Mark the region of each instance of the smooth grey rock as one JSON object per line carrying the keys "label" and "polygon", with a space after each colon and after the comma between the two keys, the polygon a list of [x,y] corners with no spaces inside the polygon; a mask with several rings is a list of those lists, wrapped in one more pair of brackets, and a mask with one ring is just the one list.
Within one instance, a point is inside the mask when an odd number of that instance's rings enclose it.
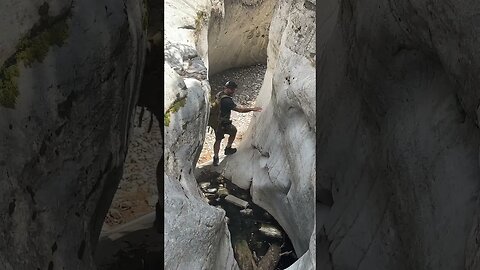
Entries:
{"label": "smooth grey rock", "polygon": [[245,201],[235,196],[231,195],[227,195],[225,198],[226,201],[240,207],[245,208],[249,205],[247,201]]}
{"label": "smooth grey rock", "polygon": [[211,193],[216,193],[218,189],[216,188],[210,188],[206,190],[206,192]]}
{"label": "smooth grey rock", "polygon": [[[313,270],[317,269],[316,266],[319,262],[318,257],[316,257],[316,252],[317,248],[316,243],[319,243],[316,239],[316,233],[314,229],[314,232],[311,237],[308,251],[305,253],[295,262],[289,267],[286,269],[291,270]],[[322,269],[327,270],[331,270],[332,268],[327,265],[322,265]]]}
{"label": "smooth grey rock", "polygon": [[[229,250],[230,242],[230,235],[225,223],[225,212],[207,204],[200,198],[190,195],[188,199],[183,192],[182,184],[174,179],[173,181],[165,174],[165,190],[170,191],[165,193],[165,241],[164,246],[165,250],[174,254],[176,259],[165,253],[165,263],[164,267],[168,269],[235,269],[231,266],[227,268],[229,264],[234,266],[233,251]],[[212,243],[220,243],[216,245],[212,245]],[[178,218],[170,218],[174,216]]]}
{"label": "smooth grey rock", "polygon": [[[256,105],[263,107],[262,113],[254,113],[250,125],[235,155],[225,158],[225,177],[232,180],[238,186],[245,189],[250,188],[254,203],[265,209],[278,221],[293,243],[297,255],[301,256],[309,250],[315,222],[315,204],[314,193],[316,173],[315,158],[316,119],[315,110],[316,97],[315,84],[315,11],[304,7],[305,1],[278,0],[270,27],[267,69],[263,85],[257,98]],[[308,263],[311,268],[315,266],[314,258],[309,256]]]}
{"label": "smooth grey rock", "polygon": [[[197,41],[202,42],[207,34],[206,27],[195,31],[184,25],[195,25],[195,17],[202,12],[201,8],[208,6],[206,1],[166,1],[165,6],[165,15],[170,19],[165,21],[165,93],[164,108],[165,120],[165,177],[164,186],[165,194],[164,201],[165,213],[164,226],[165,238],[164,247],[165,255],[164,269],[191,269],[195,270],[214,269],[239,269],[235,261],[230,241],[230,234],[227,227],[224,209],[209,206],[196,181],[193,171],[201,151],[209,110],[208,104],[210,88],[207,79],[207,73],[205,53],[201,51],[201,46],[196,45]],[[199,24],[208,18],[208,13],[204,18],[197,18]]]}
{"label": "smooth grey rock", "polygon": [[202,182],[198,184],[200,185],[199,186],[203,189],[208,189],[206,188],[210,187],[211,183],[209,182]]}
{"label": "smooth grey rock", "polygon": [[246,216],[251,215],[253,214],[253,210],[248,208],[246,209],[239,210],[241,211],[239,212],[243,215],[248,215]]}
{"label": "smooth grey rock", "polygon": [[282,238],[282,234],[280,230],[271,225],[265,224],[261,224],[260,228],[259,229],[260,232],[267,236],[275,238]]}
{"label": "smooth grey rock", "polygon": [[245,1],[229,0],[218,0],[213,3],[208,24],[208,64],[209,76],[224,70],[235,67],[247,66],[259,63],[265,63],[267,58],[267,49],[269,34],[269,29],[276,1],[270,0],[257,1],[253,6]]}
{"label": "smooth grey rock", "polygon": [[[143,66],[146,41],[142,23],[143,8],[141,1],[128,0],[120,2],[104,0],[68,1],[23,1],[5,0],[0,2],[0,70],[14,66],[18,67],[18,78],[10,80],[18,91],[18,95],[13,95],[12,103],[5,102],[4,86],[7,78],[0,74],[0,204],[3,208],[0,212],[0,269],[95,269],[92,253],[95,248],[104,219],[122,174],[122,165],[126,156],[132,114],[138,93]],[[46,23],[49,19],[55,18],[53,24]]]}
{"label": "smooth grey rock", "polygon": [[317,216],[320,242],[317,257],[326,259],[317,267],[328,269],[391,270],[410,269],[480,269],[479,218],[479,148],[480,136],[476,112],[479,102],[479,76],[480,60],[477,53],[480,39],[477,13],[480,8],[480,3],[473,1],[345,1],[341,4],[334,0],[320,2],[319,64],[317,105],[319,116],[317,131],[318,163],[319,179],[316,190],[330,191],[333,201],[331,206],[318,202],[324,209]]}

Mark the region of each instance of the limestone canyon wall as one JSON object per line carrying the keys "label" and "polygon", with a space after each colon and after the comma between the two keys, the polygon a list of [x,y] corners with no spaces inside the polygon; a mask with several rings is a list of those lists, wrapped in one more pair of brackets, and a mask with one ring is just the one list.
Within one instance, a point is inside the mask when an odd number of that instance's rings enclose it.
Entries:
{"label": "limestone canyon wall", "polygon": [[480,36],[478,25],[480,3],[473,1],[430,1],[422,0],[400,1],[381,1],[327,0],[320,3],[317,96],[318,116],[317,141],[318,165],[317,200],[321,209],[317,217],[319,233],[318,266],[324,269],[466,269],[471,270],[480,268],[479,223],[479,138],[478,124],[480,59],[478,55]]}
{"label": "limestone canyon wall", "polygon": [[262,88],[257,99],[257,105],[264,107],[262,113],[254,116],[237,154],[225,159],[225,175],[243,188],[250,187],[254,202],[266,209],[272,214],[289,235],[298,256],[305,255],[290,269],[313,269],[315,264],[315,202],[314,198],[315,176],[315,19],[315,1],[279,0],[270,26],[267,70]]}
{"label": "limestone canyon wall", "polygon": [[208,57],[207,62],[209,75],[231,68],[238,67],[247,66],[259,63],[265,63],[267,59],[267,50],[269,29],[273,11],[277,1],[267,0],[223,0],[214,2],[208,22]]}
{"label": "limestone canyon wall", "polygon": [[121,176],[123,162],[126,154],[130,119],[137,95],[142,72],[146,42],[143,21],[144,8],[141,1],[126,0],[122,1],[91,0],[81,1],[22,1],[6,0],[0,2],[0,203],[0,269],[95,269],[92,254],[106,213]]}
{"label": "limestone canyon wall", "polygon": [[208,205],[199,189],[194,176],[194,169],[202,148],[208,116],[208,107],[210,87],[207,80],[207,69],[204,62],[205,56],[197,50],[196,42],[205,44],[208,27],[203,26],[208,23],[209,14],[204,11],[210,1],[175,1],[166,1],[165,8],[166,23],[165,28],[165,91],[164,130],[165,134],[164,211],[164,231],[165,269],[238,269],[230,242],[230,234],[227,228],[224,211]]}

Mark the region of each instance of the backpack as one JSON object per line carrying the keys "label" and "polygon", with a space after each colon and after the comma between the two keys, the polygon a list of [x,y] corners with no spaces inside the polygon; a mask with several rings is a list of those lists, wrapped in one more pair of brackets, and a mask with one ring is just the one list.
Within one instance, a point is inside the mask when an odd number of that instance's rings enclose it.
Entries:
{"label": "backpack", "polygon": [[220,120],[220,103],[223,98],[233,98],[222,91],[218,93],[211,99],[211,101],[210,112],[207,126],[211,128],[213,131],[217,131],[217,127],[218,128],[221,121]]}

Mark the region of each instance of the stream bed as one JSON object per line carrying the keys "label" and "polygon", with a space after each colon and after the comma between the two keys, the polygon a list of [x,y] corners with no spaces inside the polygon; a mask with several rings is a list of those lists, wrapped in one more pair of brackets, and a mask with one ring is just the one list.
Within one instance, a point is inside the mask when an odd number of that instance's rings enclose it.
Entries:
{"label": "stream bed", "polygon": [[[230,181],[219,174],[214,172],[203,172],[197,179],[198,184],[210,205],[224,209],[228,218],[228,227],[231,235],[232,245],[235,251],[236,246],[242,241],[246,241],[256,263],[258,263],[267,252],[270,246],[276,244],[281,248],[280,252],[281,256],[275,269],[281,270],[286,268],[293,264],[297,259],[292,243],[282,228],[274,218],[264,209],[253,203],[249,190],[244,190],[235,185]],[[246,208],[239,205],[245,205],[245,201],[248,205]],[[236,198],[241,199],[243,202],[236,200]]]}

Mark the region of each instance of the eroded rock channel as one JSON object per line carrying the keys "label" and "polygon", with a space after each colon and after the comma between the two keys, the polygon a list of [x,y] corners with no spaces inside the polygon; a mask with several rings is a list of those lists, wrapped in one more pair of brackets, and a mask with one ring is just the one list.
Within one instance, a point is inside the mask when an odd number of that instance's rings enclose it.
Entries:
{"label": "eroded rock channel", "polygon": [[241,270],[246,269],[254,269],[254,265],[266,267],[261,269],[285,269],[295,262],[297,258],[290,240],[285,232],[275,219],[266,211],[254,203],[248,190],[242,189],[231,182],[220,174],[215,172],[204,171],[197,178],[198,183],[203,193],[209,204],[218,208],[225,210],[235,256]]}

